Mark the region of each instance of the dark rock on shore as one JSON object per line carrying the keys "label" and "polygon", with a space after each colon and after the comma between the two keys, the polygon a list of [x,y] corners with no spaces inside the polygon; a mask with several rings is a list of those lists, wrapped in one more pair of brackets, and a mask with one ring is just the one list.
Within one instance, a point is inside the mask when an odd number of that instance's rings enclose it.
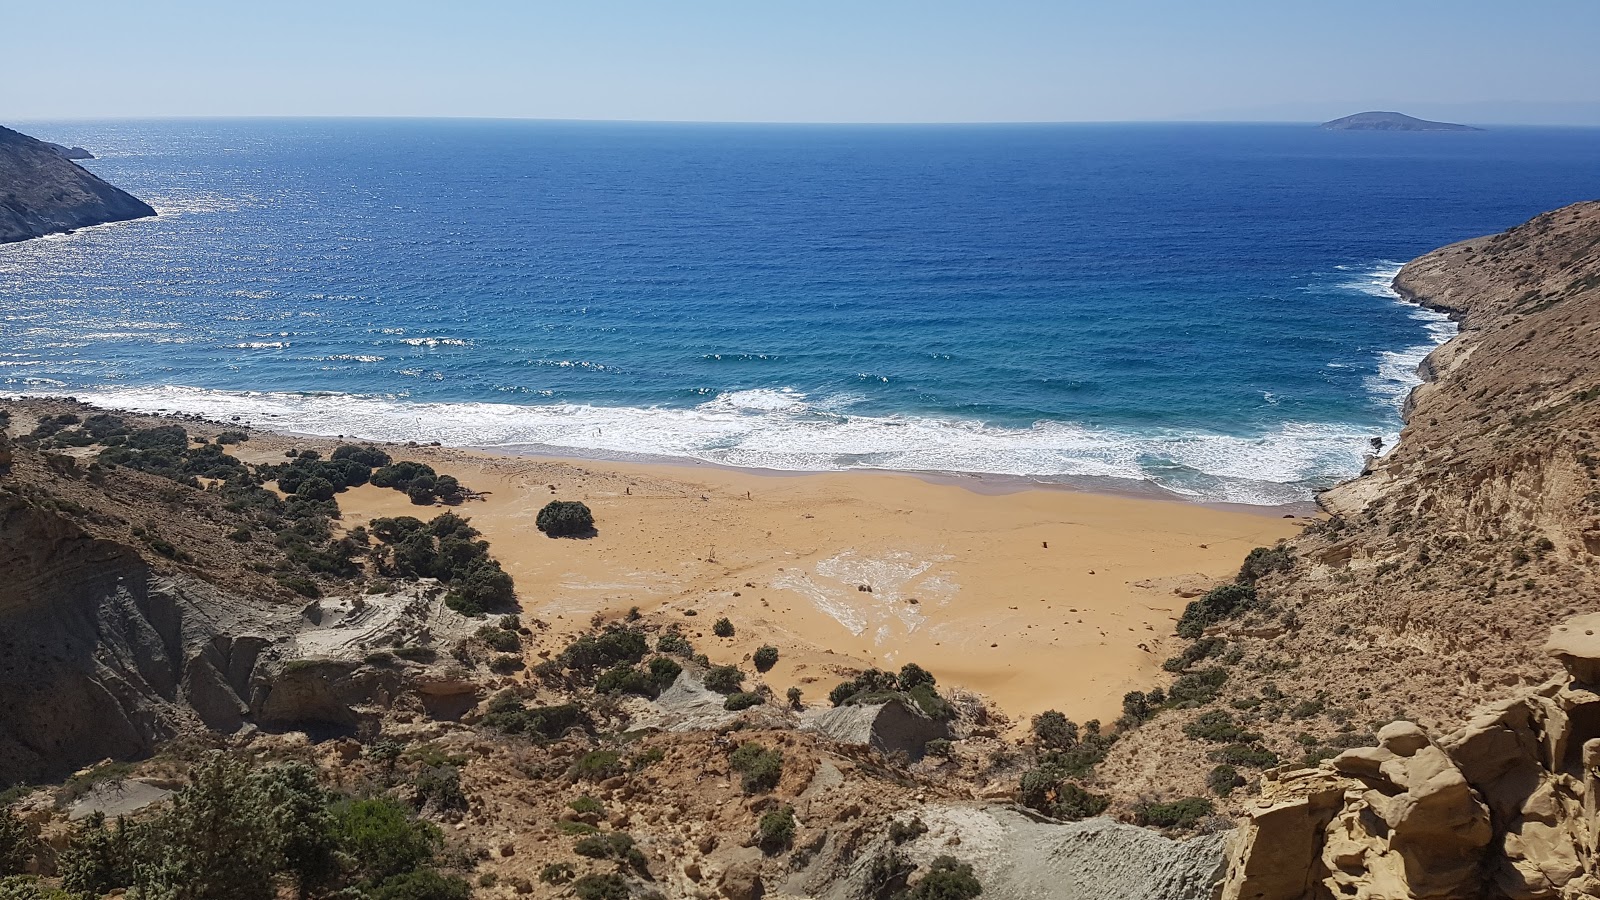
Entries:
{"label": "dark rock on shore", "polygon": [[1465,125],[1424,120],[1396,112],[1382,111],[1367,111],[1326,122],[1321,125],[1324,130],[1347,131],[1410,131],[1427,132],[1450,131],[1482,131],[1483,129]]}
{"label": "dark rock on shore", "polygon": [[103,223],[155,216],[154,208],[106,182],[66,158],[56,145],[49,144],[0,126],[0,243],[14,242]]}
{"label": "dark rock on shore", "polygon": [[84,160],[96,158],[93,153],[80,146],[74,146],[70,147],[52,142],[45,141],[44,143],[62,157],[69,160]]}

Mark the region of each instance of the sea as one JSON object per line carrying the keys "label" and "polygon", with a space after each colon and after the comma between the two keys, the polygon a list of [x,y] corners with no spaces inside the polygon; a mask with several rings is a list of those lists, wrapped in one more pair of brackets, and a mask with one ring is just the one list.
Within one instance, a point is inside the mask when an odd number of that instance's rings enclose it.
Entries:
{"label": "sea", "polygon": [[687,460],[782,471],[895,470],[1146,491],[1196,500],[1270,505],[1299,502],[1360,471],[1375,439],[1392,448],[1420,359],[1455,332],[1447,317],[1401,302],[1388,285],[1402,262],[1452,241],[1505,229],[1549,208],[1600,195],[1600,129],[1508,128],[1471,133],[1335,133],[1300,124],[1141,124],[852,126],[377,119],[183,119],[7,123],[41,138],[92,149],[88,169],[155,205],[160,216],[0,247],[0,394],[71,396],[118,409],[191,413],[293,432],[603,458]]}

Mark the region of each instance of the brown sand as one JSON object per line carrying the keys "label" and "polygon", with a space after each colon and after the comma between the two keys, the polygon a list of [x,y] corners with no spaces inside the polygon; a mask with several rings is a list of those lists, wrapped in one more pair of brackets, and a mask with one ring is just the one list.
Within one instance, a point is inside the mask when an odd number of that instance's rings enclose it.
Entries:
{"label": "brown sand", "polygon": [[[1077,720],[1116,718],[1124,692],[1157,684],[1173,622],[1190,596],[1234,572],[1248,550],[1294,534],[1303,523],[1269,509],[1250,512],[1053,489],[991,494],[903,475],[864,473],[775,476],[718,468],[494,456],[464,451],[424,448],[402,450],[488,495],[459,508],[484,534],[517,585],[525,615],[551,624],[553,645],[588,625],[597,612],[613,618],[635,606],[652,619],[681,622],[687,636],[714,661],[744,664],[762,643],[780,648],[780,663],[762,678],[780,697],[789,686],[801,686],[808,702],[820,702],[843,675],[869,664],[894,668],[913,660],[936,674],[941,684],[981,692],[1018,725],[1044,709],[1057,708]],[[548,539],[533,524],[539,508],[555,498],[582,500],[594,510],[599,534],[589,539]],[[348,527],[385,514],[429,517],[445,510],[415,507],[397,491],[367,486],[339,496]],[[710,627],[722,615],[738,629],[732,639],[715,638]]]}

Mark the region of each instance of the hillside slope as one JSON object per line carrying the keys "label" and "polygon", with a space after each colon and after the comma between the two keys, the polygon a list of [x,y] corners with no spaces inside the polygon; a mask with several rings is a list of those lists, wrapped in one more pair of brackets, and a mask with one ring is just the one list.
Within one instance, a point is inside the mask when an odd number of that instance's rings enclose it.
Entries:
{"label": "hillside slope", "polygon": [[[1218,764],[1234,765],[1243,784],[1274,764],[1318,760],[1345,748],[1374,744],[1377,728],[1394,719],[1409,719],[1432,731],[1450,731],[1480,704],[1508,697],[1550,678],[1559,668],[1538,650],[1553,623],[1592,609],[1600,590],[1600,448],[1600,340],[1600,202],[1586,202],[1543,214],[1505,233],[1444,247],[1405,266],[1394,283],[1405,297],[1457,316],[1461,333],[1429,357],[1399,445],[1361,476],[1320,497],[1330,517],[1253,566],[1255,598],[1213,619],[1180,666],[1222,684],[1206,696],[1159,714],[1116,747],[1100,776],[1125,803],[1142,796],[1207,794],[1206,778]],[[1255,791],[1245,786],[1221,804],[1242,811]]]}
{"label": "hillside slope", "polygon": [[97,224],[154,216],[156,211],[144,202],[113,186],[69,160],[52,145],[0,126],[0,243],[13,242]]}

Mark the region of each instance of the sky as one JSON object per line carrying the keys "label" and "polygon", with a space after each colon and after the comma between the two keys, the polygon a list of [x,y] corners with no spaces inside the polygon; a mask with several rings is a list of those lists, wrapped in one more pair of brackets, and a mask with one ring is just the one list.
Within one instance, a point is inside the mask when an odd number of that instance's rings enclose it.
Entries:
{"label": "sky", "polygon": [[382,0],[273,0],[266,2],[75,0],[71,3],[8,3],[0,20],[8,72],[0,91],[0,120],[176,116],[441,116],[704,121],[919,122],[1199,120],[1320,120],[1374,108],[1477,123],[1600,124],[1600,71],[1594,67],[1600,0],[1404,0],[1323,2],[1232,0],[811,0],[805,3],[770,0]]}

